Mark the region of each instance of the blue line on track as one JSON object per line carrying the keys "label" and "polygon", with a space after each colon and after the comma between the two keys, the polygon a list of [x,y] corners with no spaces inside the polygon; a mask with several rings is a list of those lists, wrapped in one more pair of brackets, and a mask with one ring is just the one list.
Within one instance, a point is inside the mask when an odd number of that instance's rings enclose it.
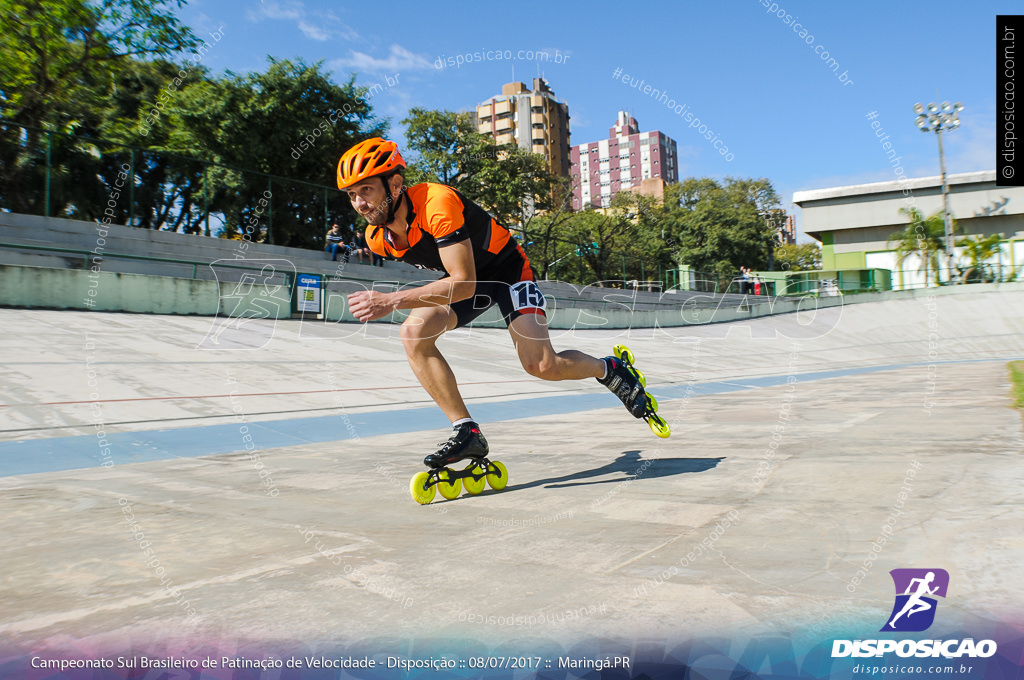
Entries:
{"label": "blue line on track", "polygon": [[[323,416],[106,434],[104,447],[98,437],[90,435],[0,442],[0,477],[91,468],[103,463],[102,448],[109,448],[109,460],[118,465],[246,451],[245,433],[251,435],[255,451],[351,439],[351,433],[373,436],[446,429],[449,423],[436,406],[411,409],[357,413],[342,415]],[[563,414],[614,407],[619,403],[609,393],[564,395],[472,404],[474,417],[485,423]],[[660,402],[692,396],[703,396],[785,385],[790,375],[660,386],[654,390]],[[794,374],[798,383],[929,365],[925,363],[904,363],[884,366],[843,369]],[[1020,360],[1000,358],[938,362],[948,364]]]}

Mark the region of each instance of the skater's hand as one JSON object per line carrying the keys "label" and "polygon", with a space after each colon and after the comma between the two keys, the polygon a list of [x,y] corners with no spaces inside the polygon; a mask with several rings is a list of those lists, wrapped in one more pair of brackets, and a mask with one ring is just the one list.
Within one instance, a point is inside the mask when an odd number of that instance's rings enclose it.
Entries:
{"label": "skater's hand", "polygon": [[352,293],[348,295],[349,308],[354,317],[359,321],[363,323],[382,318],[396,309],[390,300],[390,294],[374,291],[363,290]]}

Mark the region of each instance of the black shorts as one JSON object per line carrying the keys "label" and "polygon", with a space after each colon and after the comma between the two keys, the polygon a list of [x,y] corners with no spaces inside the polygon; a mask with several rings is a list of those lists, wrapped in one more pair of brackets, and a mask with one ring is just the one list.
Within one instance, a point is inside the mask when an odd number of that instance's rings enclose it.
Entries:
{"label": "black shorts", "polygon": [[477,318],[493,305],[497,304],[506,326],[521,315],[531,313],[545,315],[546,303],[544,295],[536,284],[533,272],[528,262],[521,257],[515,257],[497,267],[489,270],[486,274],[486,279],[477,281],[474,295],[470,298],[451,304],[450,308],[457,316],[457,328],[465,326]]}

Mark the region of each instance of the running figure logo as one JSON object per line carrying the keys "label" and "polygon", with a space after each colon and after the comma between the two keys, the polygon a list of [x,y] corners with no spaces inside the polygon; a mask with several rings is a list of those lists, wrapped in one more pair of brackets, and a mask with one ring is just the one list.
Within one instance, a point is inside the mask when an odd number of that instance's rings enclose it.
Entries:
{"label": "running figure logo", "polygon": [[949,574],[944,569],[895,569],[890,572],[893,579],[896,591],[895,603],[887,623],[880,631],[919,632],[927,630],[933,623],[936,611],[937,600],[928,596],[935,595],[945,598],[949,581]]}

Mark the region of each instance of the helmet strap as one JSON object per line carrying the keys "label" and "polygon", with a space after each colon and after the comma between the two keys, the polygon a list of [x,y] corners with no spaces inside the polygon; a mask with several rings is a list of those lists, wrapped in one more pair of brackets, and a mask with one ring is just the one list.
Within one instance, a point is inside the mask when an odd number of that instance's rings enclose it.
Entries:
{"label": "helmet strap", "polygon": [[391,191],[389,186],[390,176],[382,179],[384,186],[387,201],[389,205],[388,214],[386,218],[386,224],[390,224],[394,221],[397,209],[400,205],[404,195],[404,186],[399,192],[397,199],[393,200],[391,198]]}

